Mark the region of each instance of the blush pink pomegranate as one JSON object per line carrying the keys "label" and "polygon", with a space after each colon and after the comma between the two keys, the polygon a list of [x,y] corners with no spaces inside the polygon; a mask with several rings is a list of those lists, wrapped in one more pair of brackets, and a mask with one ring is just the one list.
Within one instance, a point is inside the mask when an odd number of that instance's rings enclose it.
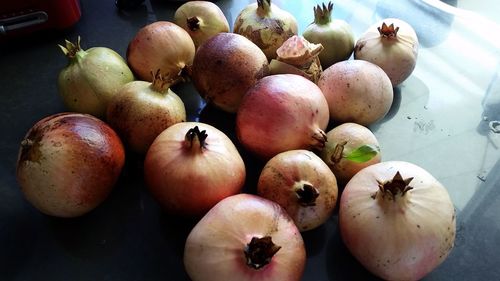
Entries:
{"label": "blush pink pomegranate", "polygon": [[281,152],[294,149],[322,149],[326,141],[326,136],[324,132],[329,122],[329,112],[327,102],[319,87],[309,80],[301,76],[293,74],[278,74],[265,77],[258,81],[244,96],[236,117],[236,131],[238,139],[246,149],[263,159],[268,159]]}
{"label": "blush pink pomegranate", "polygon": [[420,280],[443,262],[451,251],[454,245],[456,229],[456,219],[454,206],[445,187],[423,168],[411,163],[400,161],[388,161],[369,166],[361,170],[351,179],[342,192],[339,211],[339,225],[342,238],[346,246],[355,258],[368,270],[379,277],[386,280]]}
{"label": "blush pink pomegranate", "polygon": [[307,231],[318,227],[327,221],[332,214],[337,202],[338,189],[337,184],[336,177],[327,165],[317,155],[310,151],[306,150],[291,150],[278,154],[269,160],[265,165],[260,174],[257,186],[257,194],[263,197],[278,203],[285,209],[292,218],[300,231]]}
{"label": "blush pink pomegranate", "polygon": [[306,254],[303,240],[299,231],[284,209],[274,202],[255,195],[247,194],[238,194],[224,199],[212,208],[195,226],[187,237],[184,250],[184,266],[192,281],[218,281],[222,280],[255,281],[274,281],[278,280],[297,281],[301,280],[305,268]]}
{"label": "blush pink pomegranate", "polygon": [[144,176],[149,190],[166,211],[176,215],[193,216],[201,216],[222,199],[240,192],[245,182],[246,173],[245,164],[234,144],[222,131],[210,125],[199,122],[181,122],[171,126],[162,132],[152,143],[146,155],[144,163]]}

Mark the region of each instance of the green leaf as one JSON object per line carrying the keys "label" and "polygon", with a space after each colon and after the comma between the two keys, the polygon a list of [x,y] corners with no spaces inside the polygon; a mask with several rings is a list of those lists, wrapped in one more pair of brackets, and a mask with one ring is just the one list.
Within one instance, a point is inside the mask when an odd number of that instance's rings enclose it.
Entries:
{"label": "green leaf", "polygon": [[378,146],[368,145],[362,145],[349,153],[349,155],[345,156],[345,158],[354,162],[358,163],[362,163],[366,162],[370,160],[378,154],[380,150]]}

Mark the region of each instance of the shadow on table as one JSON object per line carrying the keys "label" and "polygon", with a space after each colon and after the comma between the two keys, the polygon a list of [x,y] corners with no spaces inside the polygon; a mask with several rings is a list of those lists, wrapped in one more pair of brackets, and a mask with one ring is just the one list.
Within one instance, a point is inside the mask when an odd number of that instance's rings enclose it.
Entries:
{"label": "shadow on table", "polygon": [[256,189],[259,176],[266,162],[258,158],[253,154],[242,146],[240,142],[238,141],[235,129],[236,125],[236,114],[225,112],[209,104],[207,104],[201,111],[199,117],[199,121],[213,126],[217,128],[227,135],[235,145],[244,161],[246,168],[246,180],[243,192],[256,194]]}
{"label": "shadow on table", "polygon": [[54,238],[70,255],[82,258],[90,258],[107,256],[115,254],[118,248],[123,246],[124,240],[127,236],[123,233],[133,233],[128,230],[136,222],[143,212],[142,193],[142,178],[132,161],[127,162],[121,177],[111,193],[105,201],[92,211],[80,217],[67,219],[63,218],[46,217],[46,223]]}
{"label": "shadow on table", "polygon": [[[33,223],[32,217],[40,214],[35,214],[36,210],[31,209],[31,212],[26,212],[16,213],[3,218],[1,225],[7,227],[4,229],[2,228],[0,235],[0,243],[1,247],[0,254],[0,279],[5,280],[14,280],[20,270],[24,270],[26,262],[32,255],[32,250],[39,242],[38,225]],[[1,215],[6,215],[5,213]]]}
{"label": "shadow on table", "polygon": [[380,279],[376,277],[366,270],[351,254],[344,244],[341,238],[340,230],[338,227],[338,216],[334,217],[336,227],[332,235],[326,243],[327,250],[326,251],[326,259],[328,278],[330,280],[354,280],[375,281],[379,281]]}

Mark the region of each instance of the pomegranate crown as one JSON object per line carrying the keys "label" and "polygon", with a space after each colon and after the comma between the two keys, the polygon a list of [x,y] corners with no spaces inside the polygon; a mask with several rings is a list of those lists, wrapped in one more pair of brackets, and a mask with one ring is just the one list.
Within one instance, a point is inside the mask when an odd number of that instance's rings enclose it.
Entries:
{"label": "pomegranate crown", "polygon": [[389,25],[388,25],[384,22],[383,22],[381,27],[379,27],[377,28],[381,36],[385,37],[390,38],[396,37],[399,30],[399,27],[395,27],[393,23],[392,23]]}

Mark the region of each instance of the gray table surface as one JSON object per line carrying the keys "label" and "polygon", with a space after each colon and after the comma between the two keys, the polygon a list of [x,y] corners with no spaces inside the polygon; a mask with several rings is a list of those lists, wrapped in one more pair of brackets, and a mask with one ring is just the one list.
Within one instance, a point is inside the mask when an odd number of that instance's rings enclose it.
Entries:
{"label": "gray table surface", "polygon": [[[140,156],[129,155],[122,176],[113,192],[103,204],[87,215],[74,219],[56,219],[41,214],[24,200],[15,178],[15,163],[20,142],[27,130],[40,118],[65,110],[57,91],[57,74],[68,63],[57,46],[67,38],[73,41],[80,34],[83,48],[102,46],[111,48],[124,56],[128,43],[140,27],[157,20],[171,20],[175,10],[181,3],[173,1],[147,0],[139,9],[118,12],[112,0],[81,0],[83,18],[72,28],[63,32],[41,32],[10,42],[0,42],[0,132],[0,156],[0,280],[189,280],[182,265],[182,252],[186,236],[196,221],[183,219],[164,213],[146,190],[142,177]],[[500,280],[500,256],[497,251],[500,240],[500,135],[491,128],[500,117],[500,25],[498,5],[487,1],[440,1],[337,0],[333,16],[350,22],[357,39],[377,18],[400,17],[415,27],[421,43],[417,67],[409,79],[395,89],[395,102],[386,118],[370,127],[379,140],[384,160],[405,160],[424,167],[446,186],[458,211],[456,244],[448,259],[424,279],[429,280]],[[304,234],[308,257],[303,280],[376,280],[347,251],[340,238],[337,216],[333,215],[324,226]],[[206,107],[191,84],[183,84],[174,89],[185,102],[190,120],[198,120],[216,125],[234,139],[234,116]],[[313,20],[312,7],[321,1],[275,1],[274,3],[293,13],[299,19],[299,33]],[[252,0],[240,1],[215,1],[225,13],[231,25],[240,10]],[[246,191],[252,192],[262,163],[244,153],[250,171]]]}

